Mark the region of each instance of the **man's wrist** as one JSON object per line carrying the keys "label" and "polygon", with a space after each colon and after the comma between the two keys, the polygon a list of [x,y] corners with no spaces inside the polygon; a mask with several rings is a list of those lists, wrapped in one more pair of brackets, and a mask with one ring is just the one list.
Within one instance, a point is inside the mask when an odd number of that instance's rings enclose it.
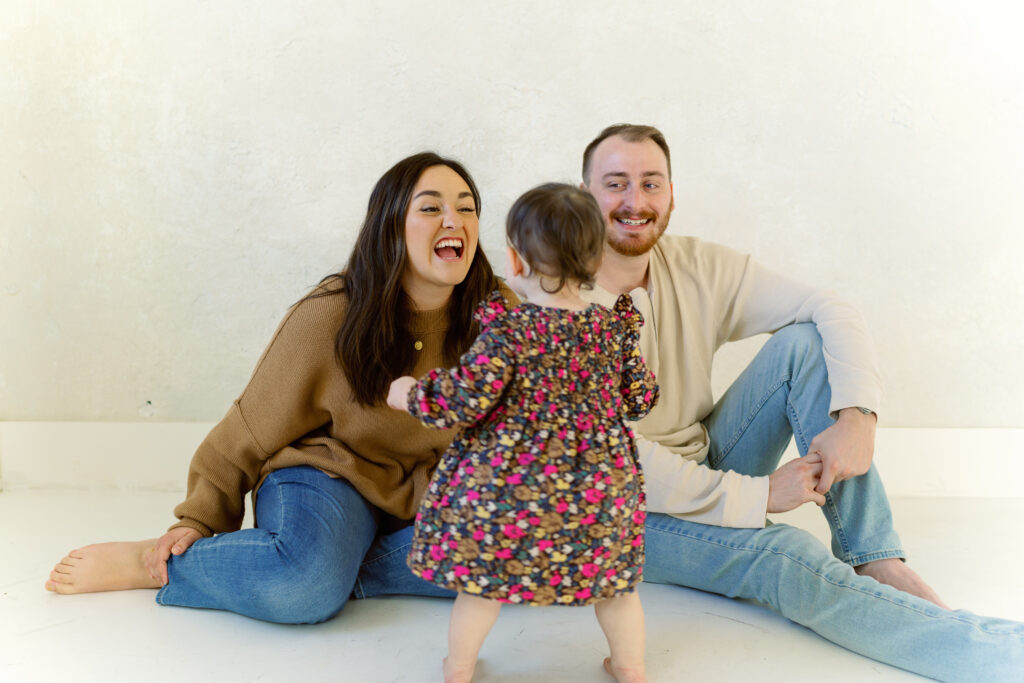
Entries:
{"label": "man's wrist", "polygon": [[837,417],[842,418],[851,418],[855,419],[866,418],[870,418],[873,422],[877,422],[877,415],[873,410],[858,406],[839,409]]}

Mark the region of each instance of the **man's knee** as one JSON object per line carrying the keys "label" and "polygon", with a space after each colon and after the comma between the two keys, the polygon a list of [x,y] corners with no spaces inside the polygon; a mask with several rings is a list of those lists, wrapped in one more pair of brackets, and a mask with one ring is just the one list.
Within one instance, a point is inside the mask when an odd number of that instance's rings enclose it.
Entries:
{"label": "man's knee", "polygon": [[822,349],[822,340],[816,326],[812,323],[796,323],[786,326],[774,333],[767,343],[788,348],[796,355],[820,353]]}

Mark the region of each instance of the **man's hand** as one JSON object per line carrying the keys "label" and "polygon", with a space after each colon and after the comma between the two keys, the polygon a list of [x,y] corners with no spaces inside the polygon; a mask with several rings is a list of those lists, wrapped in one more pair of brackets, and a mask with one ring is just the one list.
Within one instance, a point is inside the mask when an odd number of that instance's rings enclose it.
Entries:
{"label": "man's hand", "polygon": [[408,396],[410,391],[417,381],[414,377],[408,376],[403,376],[398,378],[391,383],[387,400],[389,407],[408,413]]}
{"label": "man's hand", "polygon": [[788,462],[769,475],[769,493],[767,507],[767,513],[777,513],[789,511],[807,502],[813,502],[820,507],[825,504],[825,497],[815,490],[822,470],[822,461],[820,455],[812,452],[805,456]]}
{"label": "man's hand", "polygon": [[194,529],[186,527],[178,527],[169,531],[158,539],[152,551],[145,555],[145,566],[151,578],[160,580],[162,585],[168,584],[167,563],[170,554],[181,555],[197,540],[202,537],[201,533]]}
{"label": "man's hand", "polygon": [[837,421],[813,439],[808,450],[808,455],[815,453],[820,455],[822,463],[822,473],[816,489],[817,493],[826,494],[834,483],[846,480],[866,473],[872,464],[877,417],[873,414],[864,414],[856,407],[841,409]]}

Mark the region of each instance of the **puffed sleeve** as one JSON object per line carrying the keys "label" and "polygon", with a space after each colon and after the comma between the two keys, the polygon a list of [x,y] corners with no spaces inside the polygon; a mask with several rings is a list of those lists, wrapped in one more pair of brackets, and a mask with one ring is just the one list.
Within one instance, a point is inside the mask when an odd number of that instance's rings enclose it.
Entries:
{"label": "puffed sleeve", "polygon": [[503,295],[496,291],[480,305],[474,315],[483,330],[466,353],[461,357],[458,365],[452,368],[439,368],[429,371],[410,391],[407,404],[410,413],[428,427],[440,429],[470,426],[483,418],[498,404],[512,376],[515,363],[515,345],[508,333],[508,305]]}
{"label": "puffed sleeve", "polygon": [[626,293],[618,297],[613,309],[622,332],[622,351],[623,359],[621,375],[621,394],[626,417],[637,420],[647,415],[657,402],[659,395],[659,387],[652,372],[645,365],[640,348],[640,329],[644,322],[641,313],[633,306],[631,297]]}

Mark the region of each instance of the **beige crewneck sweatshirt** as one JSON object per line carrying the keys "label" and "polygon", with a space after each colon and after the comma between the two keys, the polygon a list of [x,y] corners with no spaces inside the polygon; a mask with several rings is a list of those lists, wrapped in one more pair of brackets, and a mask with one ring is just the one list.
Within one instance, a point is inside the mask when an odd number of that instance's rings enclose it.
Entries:
{"label": "beige crewneck sweatshirt", "polygon": [[[638,423],[637,445],[645,475],[649,511],[668,513],[691,521],[722,526],[757,528],[765,526],[769,479],[718,471],[703,465],[709,449],[708,433],[701,422],[712,410],[711,370],[714,353],[723,343],[775,331],[792,323],[813,322],[822,336],[832,398],[830,412],[855,405],[878,410],[882,389],[872,342],[859,312],[829,292],[817,290],[759,265],[749,256],[723,246],[690,237],[664,235],[650,252],[649,289],[638,288],[629,293],[647,322],[641,330],[641,349],[661,388],[661,400],[650,414]],[[597,287],[583,295],[590,300],[610,307],[618,295]]]}

